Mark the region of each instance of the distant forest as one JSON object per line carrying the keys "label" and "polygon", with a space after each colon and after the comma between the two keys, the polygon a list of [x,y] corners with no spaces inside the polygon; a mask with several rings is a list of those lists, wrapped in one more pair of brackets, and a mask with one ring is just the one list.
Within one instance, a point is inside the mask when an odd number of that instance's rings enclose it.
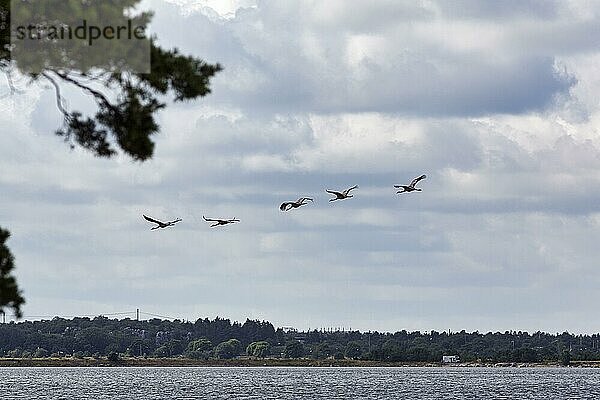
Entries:
{"label": "distant forest", "polygon": [[66,357],[86,358],[153,357],[183,357],[199,359],[229,359],[243,356],[261,358],[355,359],[394,362],[440,362],[443,355],[458,355],[462,361],[499,362],[528,362],[559,361],[567,364],[571,360],[600,360],[600,334],[588,335],[533,333],[511,331],[490,333],[469,332],[408,332],[403,330],[395,333],[344,331],[322,331],[316,330],[300,332],[292,329],[275,328],[270,322],[247,320],[242,324],[218,317],[214,320],[200,319],[194,322],[162,320],[111,319],[100,316],[92,319],[86,318],[65,319],[56,317],[51,320],[15,322],[0,324],[0,356],[15,358]]}

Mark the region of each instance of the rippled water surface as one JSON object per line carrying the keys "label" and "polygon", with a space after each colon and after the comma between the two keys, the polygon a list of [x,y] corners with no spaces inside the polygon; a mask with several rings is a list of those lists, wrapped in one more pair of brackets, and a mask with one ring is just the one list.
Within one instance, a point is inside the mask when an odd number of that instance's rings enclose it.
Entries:
{"label": "rippled water surface", "polygon": [[548,368],[353,368],[195,368],[62,368],[0,368],[0,399],[66,399],[146,399],[150,400],[181,399],[417,399],[600,399],[600,370],[592,369]]}

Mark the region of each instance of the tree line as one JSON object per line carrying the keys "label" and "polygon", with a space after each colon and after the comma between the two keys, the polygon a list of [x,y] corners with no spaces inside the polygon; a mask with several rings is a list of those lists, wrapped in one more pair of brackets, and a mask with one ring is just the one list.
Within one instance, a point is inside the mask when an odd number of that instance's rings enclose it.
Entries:
{"label": "tree line", "polygon": [[349,331],[326,331],[320,330],[300,331],[276,328],[269,321],[247,320],[243,323],[220,318],[189,321],[153,319],[149,320],[115,319],[100,316],[93,318],[79,318],[67,319],[56,317],[51,320],[12,322],[0,324],[0,357],[94,357],[98,358],[139,357],[182,357],[198,359],[229,359],[239,357],[271,358],[348,359],[395,362],[439,362],[443,355],[458,355],[462,361],[485,362],[530,362],[559,361],[566,363],[572,360],[600,360],[600,334],[584,335],[514,331],[481,333],[477,332],[408,332],[404,330],[393,333]]}

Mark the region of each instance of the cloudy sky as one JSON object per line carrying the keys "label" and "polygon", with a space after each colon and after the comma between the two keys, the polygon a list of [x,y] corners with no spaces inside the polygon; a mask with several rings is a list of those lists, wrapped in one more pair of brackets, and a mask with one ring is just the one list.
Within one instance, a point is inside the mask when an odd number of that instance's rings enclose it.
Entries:
{"label": "cloudy sky", "polygon": [[[171,105],[158,116],[161,127],[153,160],[140,164],[121,156],[111,160],[97,159],[82,150],[72,150],[51,132],[61,124],[51,88],[30,85],[23,94],[0,98],[0,225],[12,231],[9,244],[17,259],[16,275],[26,297],[25,316],[100,314],[136,310],[194,320],[199,317],[256,318],[299,328],[342,327],[365,330],[506,330],[598,332],[594,318],[599,299],[600,219],[600,3],[572,1],[372,1],[251,1],[149,0],[143,6],[156,12],[151,29],[163,47],[175,47],[226,68],[213,80],[213,94],[199,101]],[[393,186],[424,173],[423,192],[396,197]],[[184,222],[169,230],[150,231],[141,213],[164,219],[182,217]],[[324,188],[341,189],[358,184],[354,199],[329,204]],[[315,196],[315,203],[288,213],[279,212],[279,203],[306,195]],[[241,218],[241,224],[210,230],[201,216]],[[88,99],[72,95],[69,106],[86,110]]]}

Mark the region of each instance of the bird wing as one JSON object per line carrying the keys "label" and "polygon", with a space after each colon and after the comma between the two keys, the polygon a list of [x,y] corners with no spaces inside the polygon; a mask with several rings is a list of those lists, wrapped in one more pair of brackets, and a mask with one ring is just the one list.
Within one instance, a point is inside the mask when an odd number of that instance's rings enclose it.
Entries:
{"label": "bird wing", "polygon": [[305,197],[301,197],[303,198],[299,198],[296,202],[297,203],[304,203],[306,201],[313,201],[313,199],[311,198]]}
{"label": "bird wing", "polygon": [[424,174],[414,179],[413,180],[410,185],[412,187],[413,187],[421,180],[425,179],[426,177],[426,175]]}
{"label": "bird wing", "polygon": [[327,192],[333,194],[337,196],[338,195],[342,196],[344,195],[340,192],[331,190],[326,189],[328,190],[324,190]]}
{"label": "bird wing", "polygon": [[174,224],[182,221],[182,219],[180,218],[177,219],[169,222],[169,224]]}
{"label": "bird wing", "polygon": [[355,189],[358,188],[358,185],[356,185],[347,189],[342,193],[345,195],[347,195],[350,191]]}
{"label": "bird wing", "polygon": [[217,219],[207,218],[204,216],[203,215],[203,219],[208,222],[218,222],[221,221]]}
{"label": "bird wing", "polygon": [[152,218],[145,215],[143,215],[143,218],[150,222],[152,222],[160,225],[165,223],[162,222]]}

